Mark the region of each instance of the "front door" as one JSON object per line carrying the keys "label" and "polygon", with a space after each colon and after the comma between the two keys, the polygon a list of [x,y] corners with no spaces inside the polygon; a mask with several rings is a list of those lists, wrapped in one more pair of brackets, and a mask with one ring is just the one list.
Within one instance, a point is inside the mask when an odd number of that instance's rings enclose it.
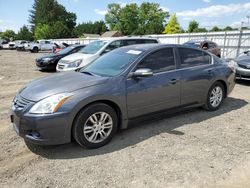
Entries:
{"label": "front door", "polygon": [[127,93],[127,101],[128,117],[131,118],[139,116],[145,114],[159,111],[170,108],[175,107],[180,105],[180,76],[178,72],[176,72],[176,65],[175,61],[173,48],[167,48],[158,50],[146,56],[136,67],[133,71],[137,70],[141,68],[147,68],[151,69],[154,73],[154,75],[150,77],[138,78],[129,78],[126,83]]}

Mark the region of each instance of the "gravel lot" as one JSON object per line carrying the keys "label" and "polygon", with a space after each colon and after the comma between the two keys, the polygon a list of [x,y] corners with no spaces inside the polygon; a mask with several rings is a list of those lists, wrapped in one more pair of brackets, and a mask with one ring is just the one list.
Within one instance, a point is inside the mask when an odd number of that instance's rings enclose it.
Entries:
{"label": "gravel lot", "polygon": [[53,73],[42,73],[35,68],[34,58],[43,54],[32,54],[28,52],[21,52],[2,50],[0,54],[0,141],[0,187],[118,187],[240,187],[250,187],[250,86],[250,82],[239,82],[219,111],[213,112],[207,112],[201,109],[197,109],[168,116],[164,118],[148,122],[137,123],[129,129],[118,133],[109,145],[93,150],[83,149],[75,143],[57,146],[43,147],[26,146],[25,142],[12,130],[9,118],[9,110],[11,102],[16,92],[30,80]]}

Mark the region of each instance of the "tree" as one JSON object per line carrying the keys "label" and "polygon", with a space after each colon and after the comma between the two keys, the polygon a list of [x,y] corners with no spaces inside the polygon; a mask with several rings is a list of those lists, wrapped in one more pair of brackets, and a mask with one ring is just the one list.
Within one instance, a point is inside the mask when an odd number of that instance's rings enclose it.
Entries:
{"label": "tree", "polygon": [[119,13],[120,15],[121,8],[120,4],[114,3],[108,5],[108,12],[105,16],[105,20],[106,22],[109,26],[110,30],[119,30],[119,25],[120,17]]}
{"label": "tree", "polygon": [[188,28],[188,32],[190,33],[197,32],[199,27],[199,23],[196,21],[194,20],[190,22]]}
{"label": "tree", "polygon": [[169,14],[161,9],[159,4],[155,3],[150,3],[144,2],[139,6],[135,3],[128,4],[124,7],[123,8],[118,4],[114,3],[108,5],[108,12],[105,16],[105,20],[106,22],[109,26],[110,30],[117,30],[126,35],[136,35],[153,34],[157,34],[161,33],[164,28],[165,19],[169,17]]}
{"label": "tree", "polygon": [[181,29],[180,24],[179,24],[177,19],[176,14],[173,14],[170,18],[168,24],[166,26],[164,31],[162,32],[165,34],[172,34],[181,33]]}
{"label": "tree", "polygon": [[45,24],[39,24],[35,27],[34,34],[34,38],[38,40],[39,39],[49,39],[50,37],[50,32],[49,34],[50,30],[49,25]]}
{"label": "tree", "polygon": [[[35,1],[32,7],[32,10],[30,10],[30,16],[29,20],[32,25],[32,31],[41,31],[41,28],[45,29],[47,26],[52,28],[51,29],[53,30],[54,25],[61,26],[68,31],[63,34],[68,34],[62,37],[66,38],[72,36],[72,32],[76,24],[76,16],[74,13],[68,12],[66,11],[65,7],[61,5],[55,0],[35,0]],[[51,37],[49,36],[47,37],[52,38],[54,36],[53,32],[49,34],[53,34]],[[35,28],[39,26],[38,30]],[[63,36],[60,33],[59,36]],[[43,26],[40,25],[42,24]]]}
{"label": "tree", "polygon": [[1,38],[8,41],[13,40],[15,40],[16,34],[13,30],[7,30],[1,33],[1,37],[0,38]]}
{"label": "tree", "polygon": [[217,32],[222,30],[218,27],[218,26],[215,26],[209,31],[213,32]]}
{"label": "tree", "polygon": [[95,34],[101,34],[107,31],[107,27],[104,21],[98,21],[94,22],[94,23],[90,21],[91,22],[83,22],[82,24],[78,24],[76,28],[75,27],[74,32],[77,37],[81,37],[84,33]]}
{"label": "tree", "polygon": [[28,29],[28,27],[24,25],[25,26],[21,27],[16,36],[16,39],[20,40],[24,40],[31,41],[33,40],[33,36],[32,32]]}

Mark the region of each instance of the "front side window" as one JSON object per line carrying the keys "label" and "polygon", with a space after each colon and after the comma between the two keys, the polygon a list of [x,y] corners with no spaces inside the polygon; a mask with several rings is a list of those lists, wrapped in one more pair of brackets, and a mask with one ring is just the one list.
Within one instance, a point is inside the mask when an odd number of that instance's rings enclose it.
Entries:
{"label": "front side window", "polygon": [[205,52],[198,50],[186,48],[179,48],[179,51],[181,59],[181,68],[191,67],[196,66],[210,64],[211,60],[211,56]]}
{"label": "front side window", "polygon": [[117,48],[122,47],[122,41],[115,41],[113,42],[107,46],[106,50],[111,51]]}
{"label": "front side window", "polygon": [[146,68],[150,69],[155,73],[156,73],[173,70],[175,69],[175,60],[174,55],[173,48],[165,48],[167,49],[162,49],[152,53],[147,56],[138,64],[137,69],[144,68]]}

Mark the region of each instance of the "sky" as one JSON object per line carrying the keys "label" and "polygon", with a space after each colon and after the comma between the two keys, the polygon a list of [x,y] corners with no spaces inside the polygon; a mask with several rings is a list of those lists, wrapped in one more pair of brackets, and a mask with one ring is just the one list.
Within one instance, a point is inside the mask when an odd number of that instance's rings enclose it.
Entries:
{"label": "sky", "polygon": [[[230,26],[239,28],[243,21],[246,27],[249,23],[247,16],[250,16],[250,0],[157,0],[159,1],[151,0],[150,2],[154,2],[159,4],[163,10],[167,10],[171,14],[176,13],[181,26],[185,29],[187,28],[190,21],[195,20],[199,22],[201,27],[205,27],[208,29],[215,25],[221,27]],[[29,17],[29,12],[35,0],[0,0],[0,31],[4,31],[7,29],[11,29],[16,32],[24,25],[29,25],[28,19]],[[77,17],[77,23],[83,23],[81,22],[104,20],[104,16],[106,12],[107,5],[115,1],[109,0],[62,0],[57,1],[64,6],[68,11],[76,13]],[[147,0],[120,0],[115,2],[124,6],[128,3],[136,3],[139,5]]]}

